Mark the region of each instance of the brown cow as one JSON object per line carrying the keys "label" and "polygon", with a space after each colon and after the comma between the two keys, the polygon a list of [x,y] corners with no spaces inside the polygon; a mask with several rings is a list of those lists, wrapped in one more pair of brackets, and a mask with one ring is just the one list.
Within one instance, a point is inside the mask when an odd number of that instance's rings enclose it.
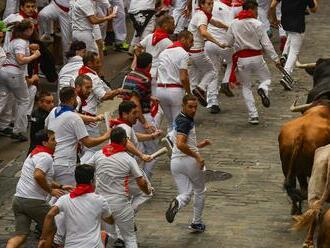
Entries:
{"label": "brown cow", "polygon": [[320,224],[319,231],[318,230],[317,247],[320,248],[329,248],[330,246],[330,209],[328,209],[325,214],[324,214]]}
{"label": "brown cow", "polygon": [[[330,201],[329,193],[330,191],[330,145],[318,148],[315,152],[313,168],[311,177],[309,182],[308,191],[308,201],[309,209],[302,215],[293,217],[296,222],[293,226],[294,229],[299,230],[304,227],[308,226],[308,233],[305,241],[303,247],[308,248],[314,247],[313,241],[314,233],[315,229],[319,222],[319,217],[323,206],[326,201]],[[320,239],[318,242],[323,245],[328,238],[323,236],[324,230],[329,224],[325,218],[325,222],[322,221],[322,225],[323,229],[320,233]],[[320,246],[329,248],[330,246]]]}
{"label": "brown cow", "polygon": [[[309,107],[302,116],[290,121],[282,126],[278,139],[279,145],[280,156],[282,164],[282,170],[285,177],[284,187],[292,201],[292,207],[291,214],[301,214],[301,201],[306,198],[308,185],[307,178],[311,175],[315,150],[330,143],[330,105],[328,101],[320,101],[315,103],[303,106],[303,108],[295,107],[290,110],[295,111],[302,111]],[[298,179],[300,186],[300,190],[296,189],[296,179]]]}

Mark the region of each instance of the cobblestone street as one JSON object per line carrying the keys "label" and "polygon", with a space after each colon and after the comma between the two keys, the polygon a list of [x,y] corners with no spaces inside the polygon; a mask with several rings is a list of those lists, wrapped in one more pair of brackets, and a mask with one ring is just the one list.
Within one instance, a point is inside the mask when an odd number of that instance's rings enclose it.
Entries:
{"label": "cobblestone street", "polygon": [[[199,139],[208,138],[212,141],[212,145],[202,150],[202,154],[206,161],[206,169],[227,172],[233,176],[229,179],[222,181],[211,181],[207,183],[207,194],[204,212],[204,221],[207,226],[205,233],[201,234],[191,234],[188,228],[192,217],[192,204],[178,213],[174,223],[168,224],[165,219],[165,212],[171,199],[176,196],[176,187],[169,170],[169,160],[166,156],[161,157],[153,177],[153,185],[156,191],[153,199],[145,204],[137,214],[137,222],[139,247],[146,248],[195,248],[199,247],[220,248],[301,248],[305,233],[299,233],[289,230],[292,223],[290,212],[291,206],[288,198],[282,187],[284,178],[282,173],[279,155],[277,138],[281,124],[299,115],[290,112],[289,108],[295,98],[300,97],[300,103],[305,102],[307,92],[311,87],[313,79],[302,70],[296,68],[294,77],[297,81],[293,91],[289,92],[285,91],[279,83],[280,74],[273,65],[269,64],[273,76],[272,89],[270,93],[271,105],[270,109],[265,109],[256,93],[256,86],[254,91],[260,115],[260,125],[252,126],[247,123],[247,112],[242,98],[241,89],[235,89],[235,97],[229,98],[221,95],[222,113],[213,116],[200,106],[196,120],[197,135]],[[314,62],[321,57],[330,57],[329,40],[330,7],[325,1],[321,1],[320,12],[307,17],[308,24],[302,52],[300,58],[301,63]],[[21,155],[14,161],[0,168],[0,239],[0,247],[5,247],[5,243],[13,229],[13,215],[11,209],[11,198],[14,192],[19,173],[21,162],[25,155],[24,151],[18,151]],[[35,242],[32,237],[27,247],[35,247]],[[5,151],[1,149],[0,156]],[[9,149],[15,149],[14,145]]]}

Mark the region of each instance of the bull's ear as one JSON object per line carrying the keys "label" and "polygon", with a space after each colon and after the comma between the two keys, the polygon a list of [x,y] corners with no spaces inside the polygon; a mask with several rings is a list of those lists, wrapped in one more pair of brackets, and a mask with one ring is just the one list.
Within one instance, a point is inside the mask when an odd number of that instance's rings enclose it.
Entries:
{"label": "bull's ear", "polygon": [[326,61],[326,59],[320,58],[316,61],[316,66],[320,64],[325,61]]}

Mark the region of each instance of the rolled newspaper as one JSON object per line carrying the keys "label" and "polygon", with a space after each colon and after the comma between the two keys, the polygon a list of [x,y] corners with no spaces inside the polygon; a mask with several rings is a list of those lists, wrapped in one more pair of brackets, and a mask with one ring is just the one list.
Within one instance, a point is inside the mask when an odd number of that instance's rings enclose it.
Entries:
{"label": "rolled newspaper", "polygon": [[107,130],[110,130],[110,123],[109,122],[111,118],[111,116],[110,112],[104,112],[104,118]]}
{"label": "rolled newspaper", "polygon": [[152,154],[151,155],[152,159],[154,159],[162,155],[167,153],[168,151],[169,150],[165,147],[164,147],[160,149],[159,150]]}

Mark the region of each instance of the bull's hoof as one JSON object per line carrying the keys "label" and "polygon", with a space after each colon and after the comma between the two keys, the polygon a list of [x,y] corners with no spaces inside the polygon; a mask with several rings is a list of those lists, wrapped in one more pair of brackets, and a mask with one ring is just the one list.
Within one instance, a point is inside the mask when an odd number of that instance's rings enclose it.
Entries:
{"label": "bull's hoof", "polygon": [[292,206],[291,213],[291,215],[301,215],[302,214],[302,210],[296,206]]}

